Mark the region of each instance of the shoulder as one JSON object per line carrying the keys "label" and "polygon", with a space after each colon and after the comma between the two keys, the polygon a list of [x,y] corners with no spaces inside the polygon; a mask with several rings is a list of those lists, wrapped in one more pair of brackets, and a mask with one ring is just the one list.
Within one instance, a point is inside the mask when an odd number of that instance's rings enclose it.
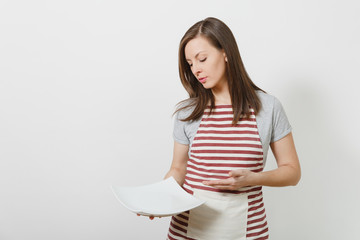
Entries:
{"label": "shoulder", "polygon": [[280,103],[278,99],[274,96],[259,90],[257,90],[256,93],[259,98],[261,102],[261,111],[267,111],[265,112],[271,111],[274,109],[275,105],[277,105]]}
{"label": "shoulder", "polygon": [[[176,107],[176,117],[179,119],[183,119],[188,117],[194,110],[195,106],[191,106],[191,105],[193,102],[193,100],[189,98],[190,99],[186,99],[178,103]],[[179,110],[180,109],[182,110]]]}
{"label": "shoulder", "polygon": [[258,117],[266,119],[270,119],[271,118],[280,116],[285,114],[284,108],[283,107],[280,101],[274,96],[267,93],[265,93],[261,91],[257,91],[257,94],[261,102],[261,108],[258,114]]}

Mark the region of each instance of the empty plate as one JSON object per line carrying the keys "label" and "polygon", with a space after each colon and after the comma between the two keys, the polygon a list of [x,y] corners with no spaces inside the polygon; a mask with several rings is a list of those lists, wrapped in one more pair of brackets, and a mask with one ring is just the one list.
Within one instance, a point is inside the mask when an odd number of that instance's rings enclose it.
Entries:
{"label": "empty plate", "polygon": [[205,202],[198,199],[188,193],[182,188],[180,186],[173,177],[168,178],[168,179],[152,184],[134,187],[127,187],[111,186],[112,190],[116,197],[126,208],[135,213],[146,216],[153,216],[157,217],[164,216],[172,216],[199,206]]}

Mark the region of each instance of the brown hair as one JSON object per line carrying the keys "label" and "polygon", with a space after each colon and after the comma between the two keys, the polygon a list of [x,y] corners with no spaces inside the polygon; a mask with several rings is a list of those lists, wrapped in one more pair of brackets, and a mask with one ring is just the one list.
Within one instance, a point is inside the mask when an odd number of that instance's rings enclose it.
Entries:
{"label": "brown hair", "polygon": [[232,123],[236,124],[241,117],[250,117],[250,108],[254,109],[256,115],[261,107],[261,103],[255,91],[258,90],[264,91],[255,85],[251,80],[246,71],[241,58],[236,41],[231,31],[227,25],[220,20],[212,17],[207,18],[198,22],[191,26],[180,41],[179,52],[179,73],[182,84],[188,93],[190,98],[178,103],[178,107],[184,103],[186,105],[177,109],[174,114],[177,112],[190,107],[195,107],[190,115],[181,121],[188,121],[200,119],[210,100],[210,114],[215,107],[215,99],[211,89],[205,89],[193,74],[186,60],[185,53],[185,45],[191,40],[199,36],[206,37],[213,46],[220,50],[224,50],[227,58],[226,71],[231,99],[232,106],[234,113],[234,118]]}

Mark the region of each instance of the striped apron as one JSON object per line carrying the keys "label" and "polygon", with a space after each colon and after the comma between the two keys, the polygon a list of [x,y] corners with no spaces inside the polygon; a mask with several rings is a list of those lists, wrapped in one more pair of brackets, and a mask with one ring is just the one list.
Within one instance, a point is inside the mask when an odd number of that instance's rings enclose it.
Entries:
{"label": "striped apron", "polygon": [[257,173],[263,170],[263,151],[257,127],[255,115],[253,111],[249,119],[240,119],[236,126],[232,126],[233,114],[232,105],[218,105],[209,116],[209,107],[205,111],[199,127],[191,145],[185,180],[183,187],[186,191],[198,198],[206,201],[206,203],[192,210],[173,216],[171,220],[167,239],[228,240],[257,240],[268,239],[268,230],[261,186],[244,187],[238,190],[221,190],[202,184],[202,181],[224,179],[228,178],[230,170],[239,169],[247,169]]}

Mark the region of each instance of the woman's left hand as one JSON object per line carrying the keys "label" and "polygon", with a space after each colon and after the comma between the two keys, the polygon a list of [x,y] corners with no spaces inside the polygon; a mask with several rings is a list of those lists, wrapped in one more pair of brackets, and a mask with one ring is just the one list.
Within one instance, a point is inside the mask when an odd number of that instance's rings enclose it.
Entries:
{"label": "woman's left hand", "polygon": [[243,187],[248,186],[252,186],[253,184],[253,180],[255,176],[257,173],[251,171],[247,169],[238,169],[230,171],[229,174],[230,177],[226,179],[218,180],[203,181],[203,184],[206,185],[225,190],[238,190]]}

